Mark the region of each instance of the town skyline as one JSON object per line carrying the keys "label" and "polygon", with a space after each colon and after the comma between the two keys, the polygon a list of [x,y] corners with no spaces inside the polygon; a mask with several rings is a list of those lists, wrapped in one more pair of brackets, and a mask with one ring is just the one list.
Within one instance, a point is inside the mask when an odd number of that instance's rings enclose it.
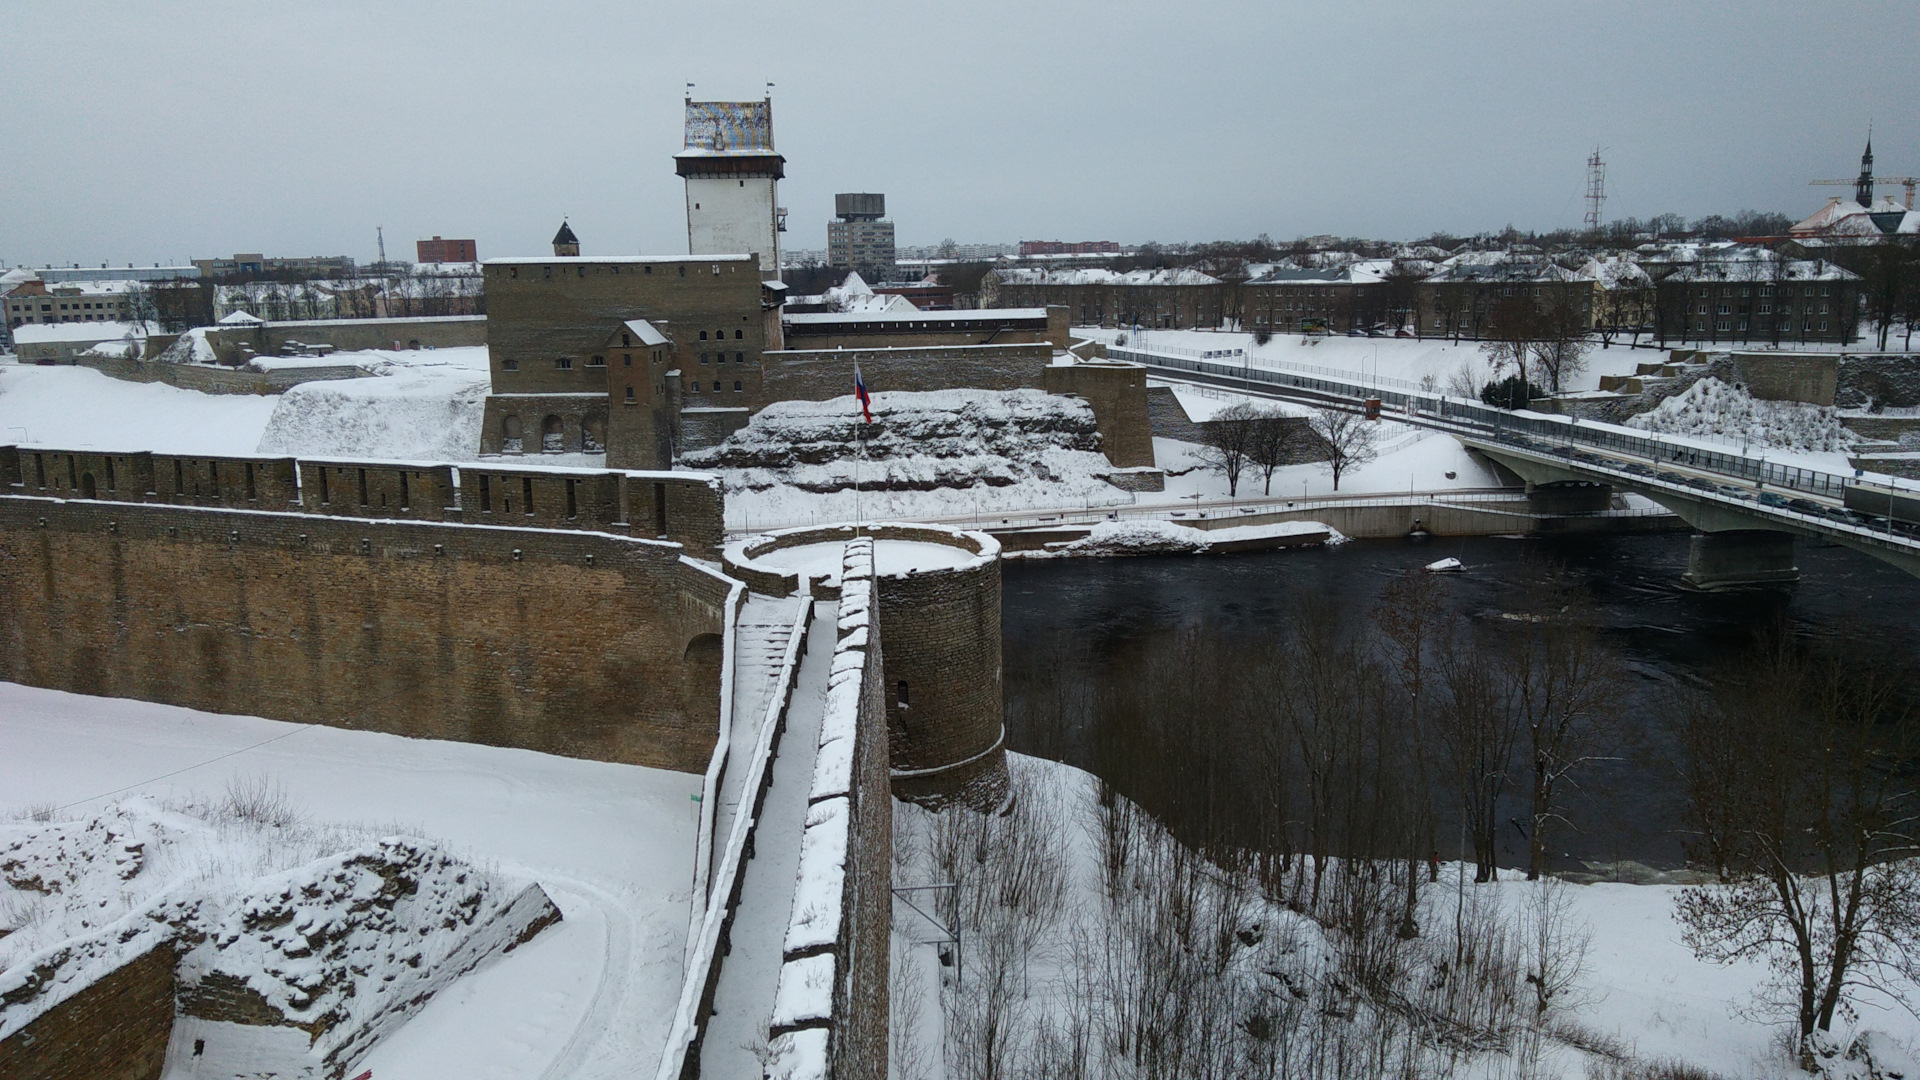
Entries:
{"label": "town skyline", "polygon": [[[835,191],[886,191],[902,246],[1050,239],[1172,242],[1327,234],[1389,238],[1574,227],[1582,220],[1586,154],[1604,146],[1609,172],[1605,218],[1777,211],[1798,219],[1833,193],[1807,181],[1850,175],[1871,121],[1882,173],[1920,169],[1920,126],[1896,107],[1920,91],[1920,75],[1891,57],[1859,57],[1862,26],[1893,40],[1920,27],[1913,7],[1869,4],[1745,12],[1734,34],[1716,12],[1624,4],[1596,10],[1486,4],[1443,14],[1383,4],[1346,12],[1206,5],[1174,18],[1143,9],[1109,20],[1082,6],[977,9],[966,19],[882,17],[882,9],[851,6],[806,23],[729,11],[581,7],[532,15],[499,5],[456,20],[445,9],[293,8],[240,19],[229,5],[134,11],[87,5],[15,12],[0,58],[16,76],[17,105],[1,122],[15,196],[0,213],[0,263],[20,265],[172,262],[238,251],[375,257],[375,226],[384,226],[391,257],[430,235],[477,237],[482,256],[538,252],[564,216],[596,254],[684,253],[680,182],[672,171],[682,97],[756,100],[772,82],[792,249],[823,248]],[[196,55],[212,40],[228,55],[266,57],[235,80],[163,58]]]}

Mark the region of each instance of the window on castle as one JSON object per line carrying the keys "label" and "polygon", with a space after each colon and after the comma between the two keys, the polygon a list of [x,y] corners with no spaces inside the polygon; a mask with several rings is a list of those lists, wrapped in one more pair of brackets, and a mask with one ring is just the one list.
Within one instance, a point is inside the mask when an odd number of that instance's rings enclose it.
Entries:
{"label": "window on castle", "polygon": [[719,392],[722,390],[722,385],[720,381],[716,380],[713,385],[713,392]]}
{"label": "window on castle", "polygon": [[518,371],[519,367],[517,359],[504,359],[502,362],[502,369],[508,371]]}
{"label": "window on castle", "polygon": [[735,363],[744,363],[744,352],[736,352],[736,356]]}
{"label": "window on castle", "polygon": [[556,359],[555,364],[556,368],[561,369],[572,369],[572,357],[561,357]]}
{"label": "window on castle", "polygon": [[735,329],[735,337],[737,341],[744,338],[743,330],[739,329]]}
{"label": "window on castle", "polygon": [[629,367],[632,366],[632,357],[630,353],[623,354],[623,366]]}
{"label": "window on castle", "polygon": [[622,337],[622,343],[623,347],[627,347],[631,345],[631,336],[629,332],[623,332]]}
{"label": "window on castle", "polygon": [[734,383],[733,388],[734,392],[742,392],[742,382],[737,379]]}
{"label": "window on castle", "polygon": [[707,330],[701,330],[699,333],[699,340],[708,340],[709,336]]}
{"label": "window on castle", "polygon": [[709,363],[709,354],[702,352],[704,353],[699,354],[699,362],[704,365]]}
{"label": "window on castle", "polygon": [[603,355],[594,355],[589,360],[588,366],[597,367],[605,367],[606,363]]}
{"label": "window on castle", "polygon": [[631,403],[635,400],[635,396],[634,387],[628,385],[625,389],[625,400]]}
{"label": "window on castle", "polygon": [[909,685],[906,680],[898,680],[896,688],[896,700],[898,708],[908,708],[910,704]]}

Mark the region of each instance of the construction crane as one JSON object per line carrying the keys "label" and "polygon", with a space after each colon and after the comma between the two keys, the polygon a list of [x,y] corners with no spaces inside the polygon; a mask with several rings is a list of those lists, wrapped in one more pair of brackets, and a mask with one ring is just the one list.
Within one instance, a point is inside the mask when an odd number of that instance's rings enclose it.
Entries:
{"label": "construction crane", "polygon": [[[1876,176],[1871,178],[1870,182],[1875,185],[1886,184],[1903,184],[1906,192],[1906,208],[1910,210],[1915,209],[1915,200],[1916,186],[1920,186],[1920,178],[1912,177],[1884,177]],[[1810,182],[1810,186],[1835,186],[1854,187],[1860,183],[1859,178],[1834,180],[1818,180]]]}

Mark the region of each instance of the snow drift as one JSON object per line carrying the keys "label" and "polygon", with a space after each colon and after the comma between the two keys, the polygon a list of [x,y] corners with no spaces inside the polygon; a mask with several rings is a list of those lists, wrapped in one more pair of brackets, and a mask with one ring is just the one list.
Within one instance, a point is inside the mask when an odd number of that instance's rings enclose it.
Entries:
{"label": "snow drift", "polygon": [[[303,383],[284,392],[259,441],[258,453],[468,461],[477,457],[489,380],[485,370],[485,348],[437,350],[433,353],[385,354],[377,352],[333,354],[333,362],[355,362],[377,373],[373,378]],[[422,357],[478,352],[481,364],[477,370],[461,356],[445,364],[425,362]]]}

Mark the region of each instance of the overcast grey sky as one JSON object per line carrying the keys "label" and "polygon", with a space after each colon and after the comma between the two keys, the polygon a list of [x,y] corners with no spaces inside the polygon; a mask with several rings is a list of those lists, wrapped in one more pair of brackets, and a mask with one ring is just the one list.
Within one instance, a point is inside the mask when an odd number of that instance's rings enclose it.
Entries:
{"label": "overcast grey sky", "polygon": [[376,224],[398,258],[426,235],[477,238],[482,256],[541,253],[565,213],[590,254],[684,252],[683,192],[673,170],[685,81],[703,98],[756,98],[773,81],[776,142],[788,161],[789,247],[822,248],[834,191],[885,191],[901,244],[1037,239],[1196,240],[1333,233],[1388,237],[1579,224],[1586,153],[1606,146],[1610,217],[1761,209],[1811,213],[1825,192],[1808,179],[1853,176],[1869,117],[1881,174],[1920,173],[1920,4],[1170,3],[572,3],[0,3],[0,262],[158,262],[233,253],[373,255]]}

